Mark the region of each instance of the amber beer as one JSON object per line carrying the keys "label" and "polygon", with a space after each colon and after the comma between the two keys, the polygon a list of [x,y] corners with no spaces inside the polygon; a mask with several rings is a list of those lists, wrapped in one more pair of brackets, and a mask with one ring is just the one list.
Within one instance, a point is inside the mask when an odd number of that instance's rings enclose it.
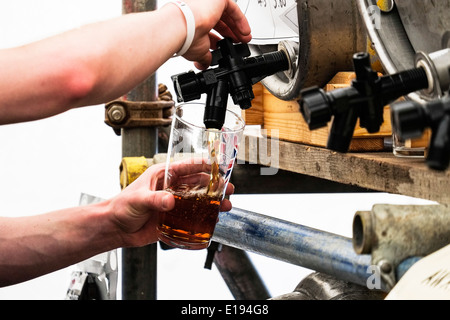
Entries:
{"label": "amber beer", "polygon": [[159,232],[159,239],[168,245],[180,248],[194,250],[203,249],[208,247],[217,222],[220,208],[220,199],[217,197],[213,197],[207,194],[206,187],[192,186],[184,184],[171,187],[165,190],[173,193],[175,200],[175,206],[173,210],[164,213],[160,213],[158,226]]}
{"label": "amber beer", "polygon": [[172,193],[175,199],[175,207],[171,212],[159,212],[157,230],[158,238],[163,242],[174,247],[195,250],[207,248],[210,243],[218,218],[221,203],[227,188],[235,161],[239,144],[242,139],[245,123],[239,115],[227,109],[225,121],[221,130],[204,127],[204,117],[205,103],[186,103],[178,106],[174,112],[168,147],[163,189]]}

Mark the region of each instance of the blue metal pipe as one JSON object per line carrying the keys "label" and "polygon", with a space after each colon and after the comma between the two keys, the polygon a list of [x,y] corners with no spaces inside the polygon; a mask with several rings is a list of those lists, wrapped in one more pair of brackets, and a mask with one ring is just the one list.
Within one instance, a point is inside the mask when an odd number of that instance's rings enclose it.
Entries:
{"label": "blue metal pipe", "polygon": [[424,257],[411,257],[402,261],[399,265],[396,270],[396,275],[397,281],[402,278],[407,271],[416,263],[422,259]]}
{"label": "blue metal pipe", "polygon": [[[230,212],[220,213],[213,237],[214,241],[236,248],[255,253],[334,276],[339,279],[366,286],[368,278],[373,275],[371,267],[371,255],[359,255],[355,253],[351,239],[334,234],[325,232],[286,221],[237,208],[233,208]],[[381,289],[383,290],[383,283]]]}

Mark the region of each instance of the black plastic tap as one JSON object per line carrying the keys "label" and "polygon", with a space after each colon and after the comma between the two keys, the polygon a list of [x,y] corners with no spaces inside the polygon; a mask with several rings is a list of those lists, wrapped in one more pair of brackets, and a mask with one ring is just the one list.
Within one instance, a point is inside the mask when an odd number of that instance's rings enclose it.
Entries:
{"label": "black plastic tap", "polygon": [[186,102],[198,99],[205,93],[207,94],[204,118],[204,123],[207,128],[221,129],[225,120],[228,97],[230,94],[234,103],[244,110],[251,107],[251,102],[254,98],[252,86],[266,77],[289,69],[289,61],[287,55],[283,51],[279,51],[268,53],[258,56],[250,57],[250,51],[248,45],[243,43],[235,44],[229,39],[226,38],[218,42],[218,49],[212,52],[213,58],[211,65],[212,67],[204,71],[197,73],[193,71],[172,76],[178,102]]}
{"label": "black plastic tap", "polygon": [[326,126],[329,121],[333,121],[327,145],[329,149],[340,152],[347,152],[349,148],[357,121],[359,118],[361,127],[366,128],[369,133],[375,133],[379,131],[383,121],[383,110],[386,105],[405,95],[429,87],[426,72],[423,68],[412,69],[395,74],[381,77],[371,68],[369,53],[358,53],[353,56],[353,60],[356,78],[350,87],[327,92],[317,87],[308,88],[301,91],[300,110],[311,131]]}
{"label": "black plastic tap", "polygon": [[443,171],[449,168],[450,160],[450,91],[448,96],[423,104],[413,101],[407,101],[394,104],[391,108],[393,127],[396,133],[401,140],[411,139],[421,137],[426,128],[430,128],[432,132],[427,155],[427,163],[430,168]]}

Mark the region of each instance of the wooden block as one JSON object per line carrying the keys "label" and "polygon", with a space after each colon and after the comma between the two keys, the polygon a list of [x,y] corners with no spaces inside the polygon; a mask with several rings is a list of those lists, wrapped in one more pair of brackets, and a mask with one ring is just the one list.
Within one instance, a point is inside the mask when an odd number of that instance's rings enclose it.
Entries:
{"label": "wooden block", "polygon": [[264,112],[263,105],[263,85],[259,82],[253,86],[253,90],[255,97],[252,101],[252,106],[250,109],[241,111],[241,115],[247,126],[248,125],[263,125],[264,118],[263,116]]}
{"label": "wooden block", "polygon": [[329,81],[325,88],[325,91],[328,91],[333,90],[339,88],[346,87],[350,86],[352,81],[356,78],[356,76],[354,72],[339,72]]}
{"label": "wooden block", "polygon": [[[278,130],[278,139],[283,140],[297,142],[320,147],[326,147],[331,126],[331,121],[327,127],[311,131],[300,112],[298,101],[284,101],[279,99],[274,96],[265,88],[263,88],[263,128],[268,131],[269,137],[271,130]],[[392,135],[390,115],[390,107],[384,108],[384,122],[378,133],[373,134],[369,134],[366,129],[360,127],[358,122],[355,128],[354,135],[349,151],[380,151],[384,150],[384,138]],[[339,72],[326,86],[324,91],[329,91],[348,87],[356,75],[352,72]]]}
{"label": "wooden block", "polygon": [[384,149],[384,139],[382,138],[358,138],[352,140],[350,145],[349,148],[349,152],[355,152],[374,151],[383,151]]}
{"label": "wooden block", "polygon": [[405,141],[405,146],[408,148],[426,148],[429,146],[432,133],[433,132],[429,129],[426,129],[423,134],[422,137],[415,139],[410,139]]}

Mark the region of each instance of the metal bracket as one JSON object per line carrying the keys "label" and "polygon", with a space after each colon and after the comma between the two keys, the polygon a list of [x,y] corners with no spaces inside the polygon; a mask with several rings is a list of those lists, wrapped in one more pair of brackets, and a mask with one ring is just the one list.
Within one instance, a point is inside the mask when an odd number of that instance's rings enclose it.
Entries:
{"label": "metal bracket", "polygon": [[[117,249],[111,251],[102,253],[80,262],[76,266],[76,270],[72,271],[70,284],[66,294],[66,300],[115,300],[118,280],[118,264]],[[80,198],[79,205],[81,206],[100,202],[105,199],[87,194],[82,193]]]}
{"label": "metal bracket", "polygon": [[174,101],[164,101],[166,100],[137,102],[120,100],[115,100],[105,105],[105,123],[113,128],[116,134],[120,135],[120,130],[124,128],[151,127],[169,126],[171,123],[170,117],[172,116],[174,108]]}
{"label": "metal bracket", "polygon": [[390,291],[398,280],[395,272],[400,263],[411,257],[424,257],[436,251],[450,243],[450,208],[443,205],[417,206],[411,205],[390,205],[381,204],[373,206],[372,211],[362,211],[355,214],[353,225],[353,246],[357,254],[372,254],[372,264],[379,267],[380,274]]}
{"label": "metal bracket", "polygon": [[116,249],[96,256],[77,264],[79,270],[72,272],[72,277],[70,285],[66,295],[66,300],[115,300],[118,276],[117,265],[118,265]]}

